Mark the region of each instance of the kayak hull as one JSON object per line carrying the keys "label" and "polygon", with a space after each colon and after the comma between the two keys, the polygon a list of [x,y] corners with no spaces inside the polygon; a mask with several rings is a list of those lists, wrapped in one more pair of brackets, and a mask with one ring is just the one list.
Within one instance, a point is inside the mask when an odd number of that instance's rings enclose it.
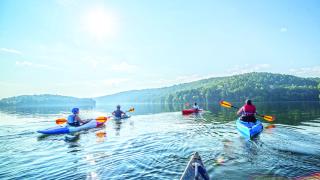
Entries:
{"label": "kayak hull", "polygon": [[238,118],[236,122],[236,125],[239,132],[246,137],[251,138],[260,134],[263,130],[263,123],[262,125],[261,121],[257,120],[256,123],[250,122],[246,122],[242,121]]}
{"label": "kayak hull", "polygon": [[203,180],[209,180],[210,178],[206,170],[199,154],[197,153],[199,152],[195,152],[191,157],[190,162],[189,160],[188,164],[181,177],[180,180],[188,180],[192,179]]}
{"label": "kayak hull", "polygon": [[69,133],[78,132],[84,130],[86,130],[102,126],[105,123],[97,122],[96,120],[92,120],[87,123],[83,125],[76,127],[65,125],[67,126],[58,126],[50,128],[43,130],[36,131],[39,133],[44,134],[65,134]]}
{"label": "kayak hull", "polygon": [[67,127],[61,126],[58,126],[50,128],[43,130],[36,131],[39,133],[44,134],[63,134],[70,133],[69,128]]}
{"label": "kayak hull", "polygon": [[183,110],[182,111],[183,116],[184,115],[188,115],[194,113],[198,113],[202,111],[202,109],[185,109]]}
{"label": "kayak hull", "polygon": [[118,120],[127,119],[131,117],[130,115],[125,115],[121,117],[121,118],[113,116],[114,121],[115,120]]}

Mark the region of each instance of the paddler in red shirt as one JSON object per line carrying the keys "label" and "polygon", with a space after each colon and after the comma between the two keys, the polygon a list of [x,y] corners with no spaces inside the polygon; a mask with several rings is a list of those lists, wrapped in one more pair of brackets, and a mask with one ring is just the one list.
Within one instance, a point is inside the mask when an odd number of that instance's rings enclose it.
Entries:
{"label": "paddler in red shirt", "polygon": [[245,105],[240,108],[237,113],[239,115],[241,115],[240,119],[245,122],[254,122],[255,124],[256,120],[255,116],[256,112],[256,107],[253,105],[251,100],[246,100]]}

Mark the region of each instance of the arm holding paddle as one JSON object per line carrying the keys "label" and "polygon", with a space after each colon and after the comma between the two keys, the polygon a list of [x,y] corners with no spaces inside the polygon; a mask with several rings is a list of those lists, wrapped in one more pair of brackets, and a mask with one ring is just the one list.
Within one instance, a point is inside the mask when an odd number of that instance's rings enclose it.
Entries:
{"label": "arm holding paddle", "polygon": [[93,119],[89,119],[83,120],[77,115],[75,116],[75,120],[81,123],[82,124],[84,124],[92,120]]}
{"label": "arm holding paddle", "polygon": [[237,111],[237,115],[241,115],[243,112],[243,108],[242,107]]}
{"label": "arm holding paddle", "polygon": [[[112,117],[113,116],[100,116],[94,119],[97,120],[95,121],[102,123],[106,122],[106,121]],[[67,121],[67,119],[65,118],[58,118],[60,119],[56,119],[56,124],[60,125],[66,123]],[[125,112],[134,112],[135,109],[133,107],[131,108],[127,111]],[[81,121],[86,123],[92,120],[95,120],[93,119],[87,119],[86,121],[82,120]]]}
{"label": "arm holding paddle", "polygon": [[[109,119],[110,117],[101,116],[94,119],[97,120],[95,121],[102,123],[103,123]],[[67,119],[63,118],[58,118],[60,119],[56,119],[56,124],[60,125],[63,124],[67,122]],[[95,120],[93,119],[87,119],[86,123],[92,120]]]}
{"label": "arm holding paddle", "polygon": [[[230,102],[224,101],[220,101],[220,105],[223,107],[229,108],[240,109],[237,107],[233,106]],[[256,115],[261,117],[265,120],[270,122],[275,120],[275,117],[273,116],[267,115],[263,115],[256,113],[255,113]],[[242,108],[238,111],[239,112]]]}

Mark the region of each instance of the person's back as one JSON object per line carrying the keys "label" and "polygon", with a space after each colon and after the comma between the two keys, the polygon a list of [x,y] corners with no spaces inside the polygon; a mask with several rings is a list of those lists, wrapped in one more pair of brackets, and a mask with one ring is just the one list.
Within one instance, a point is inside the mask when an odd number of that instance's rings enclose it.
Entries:
{"label": "person's back", "polygon": [[256,115],[256,107],[252,104],[251,100],[247,100],[245,105],[239,109],[240,110],[236,113],[239,115],[241,115],[241,120],[247,122],[256,122],[255,113]]}
{"label": "person's back", "polygon": [[121,115],[125,113],[124,112],[118,109],[113,112],[114,114],[113,115],[118,118],[121,118],[123,116]]}
{"label": "person's back", "polygon": [[118,105],[117,107],[117,111],[116,109],[112,114],[117,118],[121,118],[123,114],[126,114],[124,112],[120,110],[120,105]]}
{"label": "person's back", "polygon": [[199,110],[199,105],[198,107],[197,103],[194,103],[193,107],[191,107],[195,110]]}
{"label": "person's back", "polygon": [[73,108],[72,111],[73,114],[68,116],[67,121],[68,125],[73,126],[80,126],[80,122],[81,122],[83,123],[79,117],[78,115],[79,113],[79,108]]}

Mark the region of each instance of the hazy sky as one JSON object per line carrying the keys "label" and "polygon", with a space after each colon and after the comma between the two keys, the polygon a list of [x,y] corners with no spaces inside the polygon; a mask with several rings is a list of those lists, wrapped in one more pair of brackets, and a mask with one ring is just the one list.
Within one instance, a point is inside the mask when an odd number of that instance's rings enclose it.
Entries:
{"label": "hazy sky", "polygon": [[316,0],[267,0],[263,1],[249,0],[245,1],[231,0],[221,1],[207,0],[136,0],[92,1],[60,0],[0,0],[0,98],[25,94],[40,94],[45,93],[65,95],[80,97],[93,97],[127,90],[166,86],[208,77],[229,75],[255,71],[265,71],[279,73],[293,74],[306,77],[320,77],[320,1]]}

